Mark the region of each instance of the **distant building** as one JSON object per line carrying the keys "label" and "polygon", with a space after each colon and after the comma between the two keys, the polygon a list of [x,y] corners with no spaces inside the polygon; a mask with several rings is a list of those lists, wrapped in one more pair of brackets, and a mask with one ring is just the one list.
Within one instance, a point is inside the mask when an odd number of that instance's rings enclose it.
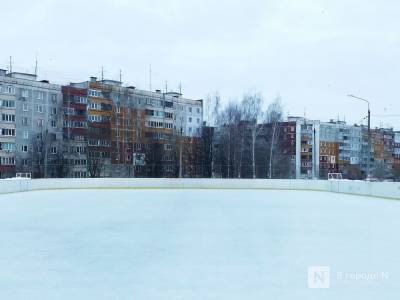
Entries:
{"label": "distant building", "polygon": [[0,172],[2,178],[14,176],[16,172],[28,172],[37,177],[62,177],[62,158],[60,149],[62,140],[62,103],[61,86],[52,84],[47,81],[37,81],[36,75],[23,73],[7,73],[1,69],[0,74],[0,89],[1,111],[2,117],[0,121],[1,132],[0,139],[1,146],[0,155]]}
{"label": "distant building", "polygon": [[[68,86],[64,87],[64,91],[69,93],[86,92],[87,104],[73,104],[79,106],[83,105],[87,107],[86,124],[75,123],[73,124],[87,126],[85,138],[79,137],[79,141],[68,139],[69,149],[80,149],[87,152],[86,169],[86,175],[84,169],[85,155],[79,155],[81,159],[73,158],[70,162],[76,161],[79,165],[73,165],[69,176],[112,177],[176,177],[178,172],[177,147],[177,137],[187,137],[200,138],[201,134],[203,109],[201,100],[194,100],[183,98],[181,94],[171,92],[163,93],[159,90],[153,92],[136,89],[132,86],[124,87],[121,82],[110,80],[98,80],[93,76],[89,81],[78,83],[72,83]],[[83,142],[87,146],[81,145],[82,149],[75,147]],[[81,113],[79,118],[84,118],[85,114]],[[80,128],[79,132],[85,132],[84,128]],[[65,115],[65,120],[72,118]],[[64,99],[70,96],[64,94]]]}

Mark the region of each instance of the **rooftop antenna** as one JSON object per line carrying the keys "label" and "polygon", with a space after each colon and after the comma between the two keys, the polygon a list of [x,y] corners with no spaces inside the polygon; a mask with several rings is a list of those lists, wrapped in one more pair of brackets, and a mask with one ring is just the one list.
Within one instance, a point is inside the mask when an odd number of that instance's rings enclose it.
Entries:
{"label": "rooftop antenna", "polygon": [[182,94],[182,84],[180,81],[179,86],[179,93]]}
{"label": "rooftop antenna", "polygon": [[168,93],[168,81],[165,81],[165,92]]}
{"label": "rooftop antenna", "polygon": [[119,77],[120,84],[122,84],[122,71],[120,68]]}
{"label": "rooftop antenna", "polygon": [[9,68],[11,74],[12,72],[12,56],[10,56],[9,64]]}
{"label": "rooftop antenna", "polygon": [[149,89],[151,92],[152,88],[152,67],[150,63],[149,74]]}
{"label": "rooftop antenna", "polygon": [[36,55],[35,62],[35,75],[37,78],[38,72],[38,62],[37,57]]}
{"label": "rooftop antenna", "polygon": [[102,65],[101,74],[101,80],[103,84],[104,78],[104,68]]}

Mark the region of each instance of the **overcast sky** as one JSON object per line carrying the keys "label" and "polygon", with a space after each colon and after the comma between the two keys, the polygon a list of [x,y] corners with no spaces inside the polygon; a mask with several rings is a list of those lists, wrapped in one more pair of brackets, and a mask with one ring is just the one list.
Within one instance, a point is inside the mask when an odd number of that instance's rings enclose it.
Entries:
{"label": "overcast sky", "polygon": [[359,122],[366,115],[366,104],[345,97],[350,93],[370,99],[374,125],[391,125],[400,130],[400,117],[388,117],[374,116],[400,114],[399,94],[400,64],[400,2],[395,0],[337,0],[333,1],[303,0],[240,0],[198,0],[111,0],[107,1],[49,0],[14,0],[2,2],[2,20],[0,56],[0,67],[6,68],[11,54],[15,71],[33,71],[35,56],[39,61],[39,77],[61,83],[84,80],[93,75],[100,77],[102,65],[107,79],[118,79],[121,68],[124,83],[145,89],[149,89],[149,64],[153,71],[153,88],[164,88],[166,80],[169,88],[177,90],[181,81],[185,97],[204,98],[210,92],[219,91],[224,100],[239,98],[248,90],[260,90],[268,103],[279,94],[288,114],[324,120],[339,117],[349,122]]}

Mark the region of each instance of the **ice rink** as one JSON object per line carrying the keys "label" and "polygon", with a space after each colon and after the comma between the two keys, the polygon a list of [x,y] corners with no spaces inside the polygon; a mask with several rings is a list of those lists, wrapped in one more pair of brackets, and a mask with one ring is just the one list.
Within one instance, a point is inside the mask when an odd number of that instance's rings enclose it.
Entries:
{"label": "ice rink", "polygon": [[[216,299],[264,299],[398,299],[400,276],[400,202],[369,197],[343,195],[323,192],[258,190],[116,190],[84,190],[42,191],[0,195],[0,299]],[[330,266],[330,289],[311,289],[306,286],[309,266]],[[351,274],[369,274],[369,278],[356,280]],[[381,279],[371,275],[378,273],[384,275]]]}

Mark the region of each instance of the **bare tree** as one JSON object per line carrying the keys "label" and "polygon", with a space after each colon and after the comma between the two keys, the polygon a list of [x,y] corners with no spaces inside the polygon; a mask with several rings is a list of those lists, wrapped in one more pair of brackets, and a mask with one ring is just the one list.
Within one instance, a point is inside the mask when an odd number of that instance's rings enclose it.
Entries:
{"label": "bare tree", "polygon": [[280,97],[278,96],[268,107],[266,115],[266,123],[272,124],[272,134],[270,147],[269,164],[268,178],[270,179],[272,178],[273,170],[273,160],[276,141],[277,127],[280,121],[281,122],[282,122],[283,114],[283,110]]}
{"label": "bare tree", "polygon": [[[220,159],[219,163],[225,165],[227,168],[226,177],[230,178],[235,177],[235,174],[237,162],[237,147],[236,149],[237,139],[238,135],[237,134],[238,127],[241,120],[242,111],[240,106],[237,102],[230,101],[223,111],[218,115],[217,125],[219,126],[219,139],[218,143],[220,146],[220,151],[223,151],[220,154]],[[226,162],[224,163],[225,159],[221,159],[223,155],[226,156]]]}
{"label": "bare tree", "polygon": [[255,150],[257,137],[261,131],[262,127],[259,123],[263,116],[262,108],[263,100],[263,96],[259,93],[249,93],[244,95],[242,102],[243,112],[243,119],[248,122],[250,128],[251,134],[251,154],[252,172],[252,176],[255,180],[256,176],[256,171]]}
{"label": "bare tree", "polygon": [[101,174],[105,166],[105,158],[103,157],[101,152],[95,152],[93,151],[90,156],[92,156],[88,159],[88,163],[87,167],[89,175],[92,178],[96,178],[101,177]]}
{"label": "bare tree", "polygon": [[[217,122],[219,118],[221,101],[221,96],[220,98],[219,92],[215,92],[215,93],[208,95],[206,99],[206,107],[205,105],[206,110],[205,114],[207,126],[212,127],[216,126]],[[214,154],[213,156],[214,151],[213,147],[214,143],[214,131],[210,130],[211,135],[209,138],[209,149],[208,153],[210,154],[211,163],[210,161],[211,167],[210,165],[211,171],[211,177],[213,178],[215,177],[214,166],[215,161],[214,160]]]}

